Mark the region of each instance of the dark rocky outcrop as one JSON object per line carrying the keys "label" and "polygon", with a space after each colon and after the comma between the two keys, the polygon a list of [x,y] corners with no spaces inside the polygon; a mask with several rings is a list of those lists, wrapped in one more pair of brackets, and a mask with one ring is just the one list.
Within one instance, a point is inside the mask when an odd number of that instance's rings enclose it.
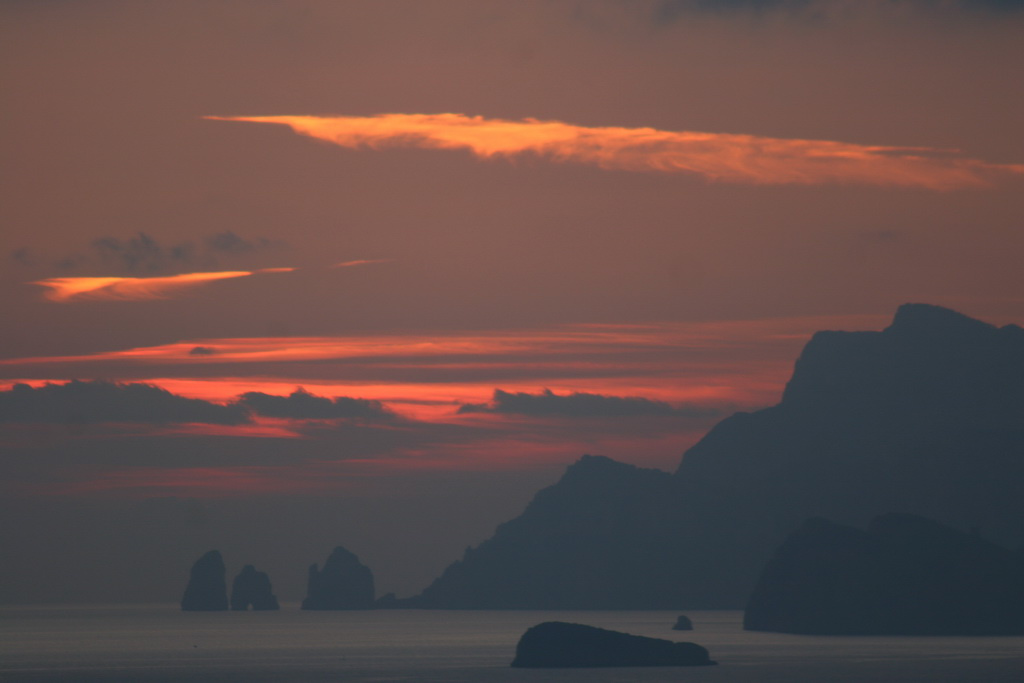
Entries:
{"label": "dark rocky outcrop", "polygon": [[360,562],[357,556],[339,545],[334,550],[320,571],[316,564],[310,565],[307,595],[302,604],[302,610],[349,610],[372,609],[374,605],[375,588],[371,570]]}
{"label": "dark rocky outcrop", "polygon": [[977,537],[914,515],[890,514],[874,519],[865,531],[819,519],[811,519],[785,541],[765,567],[746,608],[745,629],[805,634],[860,635],[1024,635],[1024,557]]}
{"label": "dark rocky outcrop", "polygon": [[694,643],[671,641],[628,634],[580,624],[553,621],[540,624],[527,630],[518,642],[512,667],[529,668],[610,667],[691,666],[715,665],[706,649]]}
{"label": "dark rocky outcrop", "polygon": [[689,630],[693,630],[693,626],[692,622],[688,617],[684,615],[680,615],[673,626],[671,630],[685,631]]}
{"label": "dark rocky outcrop", "polygon": [[181,602],[181,609],[185,611],[219,611],[228,609],[228,601],[226,583],[226,572],[224,563],[219,551],[213,550],[206,553],[195,562],[191,570],[190,577]]}
{"label": "dark rocky outcrop", "polygon": [[242,611],[248,610],[251,606],[253,610],[258,611],[279,610],[278,600],[272,591],[272,586],[267,573],[256,571],[253,565],[245,565],[239,574],[233,579],[230,601],[231,610]]}
{"label": "dark rocky outcrop", "polygon": [[778,406],[727,417],[686,453],[674,476],[588,455],[569,467],[561,481],[539,493],[521,516],[498,527],[493,537],[467,552],[409,605],[437,608],[589,608],[690,609],[742,608],[771,551],[807,518],[818,516],[858,526],[890,510],[916,514],[958,527],[973,526],[1003,545],[1018,545],[1024,535],[1024,330],[1013,325],[998,328],[937,306],[909,304],[899,308],[890,326],[881,332],[819,332],[806,344]]}

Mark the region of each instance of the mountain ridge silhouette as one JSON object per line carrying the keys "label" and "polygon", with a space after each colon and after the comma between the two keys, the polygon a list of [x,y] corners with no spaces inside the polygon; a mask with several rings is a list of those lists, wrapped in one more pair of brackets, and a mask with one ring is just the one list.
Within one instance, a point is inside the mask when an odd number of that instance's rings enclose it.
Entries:
{"label": "mountain ridge silhouette", "polygon": [[893,512],[916,514],[961,529],[970,528],[1003,545],[1017,547],[1024,538],[1024,330],[1015,325],[997,327],[936,305],[904,304],[883,331],[857,332],[825,331],[814,334],[800,355],[778,405],[725,418],[685,454],[674,474],[642,469],[597,456],[585,456],[569,467],[560,481],[538,493],[522,515],[499,526],[494,537],[471,549],[420,594],[404,604],[433,608],[492,609],[705,609],[742,607],[766,559],[780,542],[810,516],[862,527],[878,515]]}

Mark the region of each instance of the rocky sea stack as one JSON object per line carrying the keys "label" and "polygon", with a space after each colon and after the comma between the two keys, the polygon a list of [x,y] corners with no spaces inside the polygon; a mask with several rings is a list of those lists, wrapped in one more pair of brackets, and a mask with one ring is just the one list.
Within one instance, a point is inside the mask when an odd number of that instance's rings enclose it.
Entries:
{"label": "rocky sea stack", "polygon": [[279,609],[279,603],[272,591],[272,586],[267,573],[256,571],[253,565],[245,565],[233,581],[230,602],[231,609],[237,611],[247,610],[251,607],[254,611],[267,611]]}
{"label": "rocky sea stack", "polygon": [[693,626],[692,622],[688,617],[684,615],[680,615],[673,626],[671,630],[684,631],[693,630]]}
{"label": "rocky sea stack", "polygon": [[375,591],[373,575],[370,569],[361,563],[356,555],[339,546],[334,549],[321,570],[314,564],[310,566],[309,572],[307,596],[302,603],[302,610],[353,610],[372,609],[374,605]]}
{"label": "rocky sea stack", "polygon": [[189,580],[181,602],[181,610],[186,611],[220,611],[228,609],[228,602],[226,582],[226,570],[220,551],[213,550],[208,552],[198,559],[192,567]]}

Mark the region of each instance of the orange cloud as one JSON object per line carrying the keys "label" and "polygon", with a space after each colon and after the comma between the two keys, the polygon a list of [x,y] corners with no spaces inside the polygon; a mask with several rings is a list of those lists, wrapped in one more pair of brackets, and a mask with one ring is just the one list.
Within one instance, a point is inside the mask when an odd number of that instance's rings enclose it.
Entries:
{"label": "orange cloud", "polygon": [[660,130],[652,128],[588,127],[559,122],[530,119],[514,121],[446,113],[438,114],[384,114],[366,117],[265,116],[245,117],[204,117],[212,120],[283,124],[298,133],[349,148],[413,147],[426,149],[467,150],[482,158],[532,153],[560,162],[578,162],[615,170],[695,173],[715,181],[762,184],[810,184],[847,183],[928,188],[938,190],[987,185],[999,175],[1024,174],[1024,164],[998,164],[957,156],[954,151],[917,147],[872,146],[824,140],[784,139],[749,135]]}
{"label": "orange cloud", "polygon": [[48,288],[44,295],[50,301],[65,302],[84,300],[111,300],[126,301],[160,299],[168,298],[178,291],[218,280],[250,276],[256,273],[289,272],[294,268],[269,268],[257,271],[232,271],[187,273],[170,276],[142,278],[134,277],[70,277],[45,279],[29,283]]}

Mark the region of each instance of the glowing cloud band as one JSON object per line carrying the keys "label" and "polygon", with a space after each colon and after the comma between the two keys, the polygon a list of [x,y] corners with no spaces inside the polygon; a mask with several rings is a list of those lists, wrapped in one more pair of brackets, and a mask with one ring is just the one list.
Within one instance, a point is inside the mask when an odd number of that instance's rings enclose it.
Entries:
{"label": "glowing cloud band", "polygon": [[611,170],[695,173],[715,181],[760,184],[810,184],[849,183],[926,188],[940,190],[989,185],[996,176],[1024,173],[1024,164],[998,164],[957,156],[952,151],[917,147],[871,146],[823,140],[785,139],[749,135],[660,130],[652,128],[586,127],[556,121],[488,119],[451,113],[434,114],[384,114],[368,117],[326,117],[304,116],[204,117],[213,120],[278,124],[289,126],[294,132],[350,148],[408,147],[425,149],[468,150],[482,158],[532,153],[556,161],[590,164]]}
{"label": "glowing cloud band", "polygon": [[69,302],[83,300],[106,300],[129,301],[159,299],[168,298],[178,291],[218,280],[245,277],[258,273],[287,272],[295,269],[289,268],[272,268],[256,271],[231,271],[188,273],[169,276],[144,278],[132,277],[70,277],[45,279],[30,283],[49,289],[43,294],[47,299],[57,302]]}

